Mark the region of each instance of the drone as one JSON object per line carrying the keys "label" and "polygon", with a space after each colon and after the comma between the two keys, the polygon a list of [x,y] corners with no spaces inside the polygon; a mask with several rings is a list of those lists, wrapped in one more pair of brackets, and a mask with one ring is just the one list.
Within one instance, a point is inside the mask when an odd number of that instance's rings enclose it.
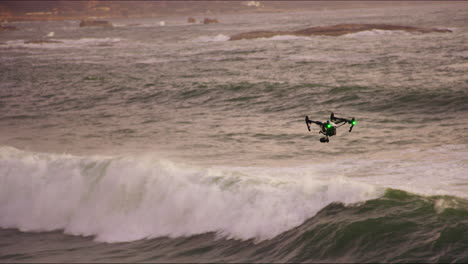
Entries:
{"label": "drone", "polygon": [[351,132],[353,128],[356,124],[356,121],[354,117],[350,119],[335,117],[333,111],[330,116],[330,120],[323,122],[310,120],[308,116],[305,117],[305,122],[309,131],[311,131],[310,124],[315,123],[313,124],[319,125],[321,129],[319,133],[324,135],[324,137],[320,138],[320,142],[323,143],[328,143],[329,141],[329,137],[336,135],[336,129],[346,124],[350,124],[349,132]]}

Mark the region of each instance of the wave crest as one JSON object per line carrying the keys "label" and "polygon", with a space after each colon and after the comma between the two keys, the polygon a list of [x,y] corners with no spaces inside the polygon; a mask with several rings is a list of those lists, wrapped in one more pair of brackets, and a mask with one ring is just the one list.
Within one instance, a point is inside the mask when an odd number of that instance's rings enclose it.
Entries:
{"label": "wave crest", "polygon": [[401,30],[386,30],[372,29],[374,30],[360,31],[362,32],[350,33],[343,36],[348,37],[364,37],[373,36],[392,35],[412,35],[411,33]]}
{"label": "wave crest", "polygon": [[224,34],[219,34],[215,36],[201,36],[195,39],[194,42],[222,42],[227,41],[229,40],[229,36],[223,35]]}
{"label": "wave crest", "polygon": [[95,236],[98,241],[112,242],[129,241],[146,238],[187,236],[209,232],[215,232],[228,238],[261,240],[271,238],[298,225],[332,202],[354,203],[381,195],[382,191],[369,185],[355,183],[345,178],[319,178],[309,169],[236,168],[228,167],[194,168],[151,157],[85,157],[27,152],[8,147],[0,147],[0,226],[4,228],[17,228],[23,231],[41,231],[62,230],[66,233],[77,235]]}

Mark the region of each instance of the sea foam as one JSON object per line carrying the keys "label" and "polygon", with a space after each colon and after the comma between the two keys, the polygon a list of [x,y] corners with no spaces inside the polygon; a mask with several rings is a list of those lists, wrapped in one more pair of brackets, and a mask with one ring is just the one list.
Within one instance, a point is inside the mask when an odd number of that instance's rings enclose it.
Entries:
{"label": "sea foam", "polygon": [[344,37],[370,37],[374,36],[391,35],[411,35],[411,33],[400,30],[384,30],[375,29],[371,30],[361,31],[360,32],[345,34]]}
{"label": "sea foam", "polygon": [[[5,44],[8,47],[14,48],[18,47],[23,48],[45,48],[49,49],[60,48],[86,48],[96,46],[111,46],[121,42],[121,38],[92,38],[70,39],[59,39],[49,38],[46,40],[52,42],[40,42],[40,40],[36,43],[30,43],[26,40],[14,40],[6,41]],[[50,36],[47,37],[51,37],[54,35]]]}
{"label": "sea foam", "polygon": [[317,213],[323,207],[333,202],[353,203],[377,197],[383,194],[383,190],[370,185],[354,182],[344,177],[318,177],[312,168],[272,168],[226,167],[197,168],[150,156],[134,157],[86,157],[28,152],[8,147],[0,147],[0,226],[4,228],[17,228],[23,231],[41,231],[62,230],[66,233],[75,235],[94,236],[97,241],[118,242],[166,236],[171,237],[187,236],[210,232],[229,238],[262,240],[271,238],[300,224]]}
{"label": "sea foam", "polygon": [[193,41],[196,42],[220,42],[227,41],[229,40],[229,36],[223,35],[224,34],[219,34],[215,36],[202,36],[198,37]]}

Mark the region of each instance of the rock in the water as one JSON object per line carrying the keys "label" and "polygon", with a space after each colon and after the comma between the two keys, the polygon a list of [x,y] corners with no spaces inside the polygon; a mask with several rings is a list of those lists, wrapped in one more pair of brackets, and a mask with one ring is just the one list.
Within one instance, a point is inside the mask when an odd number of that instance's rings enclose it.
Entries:
{"label": "rock in the water", "polygon": [[301,30],[295,31],[293,33],[298,36],[323,35],[334,36],[338,36],[362,31],[375,30],[403,31],[413,33],[447,32],[451,32],[451,30],[445,29],[422,28],[418,27],[381,24],[338,24],[338,25],[323,27],[313,27]]}
{"label": "rock in the water", "polygon": [[229,40],[237,40],[246,39],[265,38],[269,38],[274,36],[285,35],[292,35],[292,33],[287,31],[254,31],[250,32],[247,32],[238,34],[231,36]]}
{"label": "rock in the water", "polygon": [[453,32],[448,29],[424,28],[415,27],[407,26],[391,25],[383,24],[339,24],[332,26],[316,27],[312,27],[300,30],[292,31],[255,31],[242,33],[231,36],[230,40],[250,39],[259,38],[265,38],[282,35],[307,36],[318,35],[335,36],[339,36],[347,34],[354,33],[362,31],[375,30],[380,30],[403,31],[413,33],[421,33],[442,32],[440,33]]}
{"label": "rock in the water", "polygon": [[109,21],[95,20],[82,20],[79,25],[81,27],[111,27],[113,26]]}
{"label": "rock in the water", "polygon": [[220,22],[216,19],[205,18],[203,22],[205,24],[216,24]]}
{"label": "rock in the water", "polygon": [[197,22],[195,18],[191,17],[190,16],[187,20],[188,23],[196,23]]}

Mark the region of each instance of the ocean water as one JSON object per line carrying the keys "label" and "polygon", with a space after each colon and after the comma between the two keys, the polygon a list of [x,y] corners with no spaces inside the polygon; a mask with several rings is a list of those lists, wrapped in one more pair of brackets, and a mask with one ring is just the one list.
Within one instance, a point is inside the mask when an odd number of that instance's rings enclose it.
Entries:
{"label": "ocean water", "polygon": [[[468,262],[468,4],[460,2],[453,4],[406,7],[311,11],[295,13],[219,15],[220,25],[186,24],[186,17],[168,17],[164,19],[114,19],[114,28],[79,28],[79,21],[13,23],[19,30],[0,34],[0,262]],[[228,41],[230,35],[248,31],[296,29],[339,23],[381,23],[452,29],[453,33],[410,34],[405,32],[372,30],[338,37],[317,36],[307,37],[283,36],[263,39]],[[319,142],[318,126],[307,132],[304,116],[324,122],[332,111],[338,116],[357,119],[357,124],[351,133],[343,126],[327,145]],[[37,39],[55,40],[60,43],[24,44]]]}

